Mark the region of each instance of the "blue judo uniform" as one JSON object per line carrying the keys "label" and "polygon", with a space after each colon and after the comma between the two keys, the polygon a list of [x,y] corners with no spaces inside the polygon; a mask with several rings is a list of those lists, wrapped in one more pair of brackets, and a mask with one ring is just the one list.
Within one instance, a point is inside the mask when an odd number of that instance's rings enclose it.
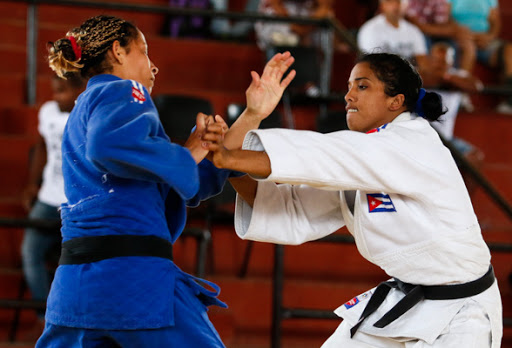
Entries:
{"label": "blue judo uniform", "polygon": [[[170,142],[161,125],[157,111],[146,89],[137,82],[105,74],[92,77],[84,93],[80,95],[67,123],[62,144],[65,190],[68,202],[61,207],[63,242],[79,237],[121,235],[157,236],[173,243],[182,232],[186,219],[186,205],[195,206],[202,200],[220,192],[230,172],[217,169],[206,159],[197,166],[188,149]],[[47,301],[46,328],[36,347],[224,347],[206,314],[207,306],[212,304],[226,306],[216,298],[219,288],[212,284],[214,291],[210,291],[199,285],[194,277],[183,272],[170,260],[157,257],[130,256],[110,258],[91,263],[59,265]]]}

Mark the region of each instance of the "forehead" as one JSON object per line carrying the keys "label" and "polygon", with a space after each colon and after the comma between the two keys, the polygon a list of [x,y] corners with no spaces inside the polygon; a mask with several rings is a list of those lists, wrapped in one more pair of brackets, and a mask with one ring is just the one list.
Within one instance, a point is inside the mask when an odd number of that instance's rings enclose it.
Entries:
{"label": "forehead", "polygon": [[138,34],[137,39],[136,39],[140,44],[148,46],[147,45],[147,41],[146,43],[145,35],[138,29],[137,28]]}
{"label": "forehead", "polygon": [[354,81],[363,79],[373,81],[377,80],[376,76],[373,71],[370,67],[369,63],[365,62],[360,62],[355,65],[352,70],[349,78],[349,82],[354,82]]}

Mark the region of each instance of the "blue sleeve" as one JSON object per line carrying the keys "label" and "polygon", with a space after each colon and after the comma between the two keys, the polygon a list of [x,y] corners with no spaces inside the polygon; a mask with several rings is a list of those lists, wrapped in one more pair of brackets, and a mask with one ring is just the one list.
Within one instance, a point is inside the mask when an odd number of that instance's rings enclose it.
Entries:
{"label": "blue sleeve", "polygon": [[133,97],[134,89],[130,80],[121,80],[107,85],[90,104],[90,116],[87,123],[86,157],[101,171],[111,173],[117,177],[162,183],[166,183],[185,200],[195,196],[199,187],[199,181],[198,168],[188,149],[172,143],[166,135],[161,124],[155,107],[147,91],[143,87],[144,100],[138,100]]}
{"label": "blue sleeve", "polygon": [[187,201],[187,206],[195,207],[199,205],[201,201],[205,200],[220,193],[221,192],[228,177],[231,177],[232,171],[223,169],[219,169],[214,166],[209,160],[205,159],[198,164],[199,171],[199,188],[198,193],[194,197]]}

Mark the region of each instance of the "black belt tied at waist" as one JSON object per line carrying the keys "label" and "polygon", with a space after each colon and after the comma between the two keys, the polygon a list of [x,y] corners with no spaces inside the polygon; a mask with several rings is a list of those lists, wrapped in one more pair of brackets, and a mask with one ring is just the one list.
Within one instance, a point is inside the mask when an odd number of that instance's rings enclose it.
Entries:
{"label": "black belt tied at waist", "polygon": [[477,295],[488,289],[495,282],[495,277],[492,266],[490,264],[489,271],[479,279],[463,284],[429,286],[417,285],[405,283],[396,278],[392,281],[383,282],[378,285],[362,313],[357,323],[351,329],[351,338],[355,334],[359,327],[366,318],[378,309],[385,299],[391,288],[399,289],[406,294],[399,302],[373,325],[378,328],[383,328],[401,316],[418,303],[424,299],[437,300],[447,300],[465,298]]}
{"label": "black belt tied at waist", "polygon": [[150,256],[163,258],[173,260],[172,247],[172,243],[165,239],[154,236],[128,235],[107,235],[105,236],[91,236],[74,238],[62,243],[61,256],[59,262],[60,265],[77,264],[89,263],[116,257],[129,256]]}

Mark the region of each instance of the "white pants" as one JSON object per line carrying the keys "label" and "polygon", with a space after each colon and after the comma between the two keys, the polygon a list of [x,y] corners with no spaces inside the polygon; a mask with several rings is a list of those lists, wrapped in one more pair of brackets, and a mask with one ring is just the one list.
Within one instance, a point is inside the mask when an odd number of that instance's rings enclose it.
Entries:
{"label": "white pants", "polygon": [[[432,348],[487,348],[491,347],[491,326],[489,318],[481,306],[476,301],[471,301],[465,304],[437,339],[431,345],[421,340],[401,337],[393,338],[376,336],[357,331],[353,338],[350,338],[350,330],[351,326],[343,321],[332,335],[322,346],[322,348]],[[429,318],[426,320],[435,320],[435,318]]]}

